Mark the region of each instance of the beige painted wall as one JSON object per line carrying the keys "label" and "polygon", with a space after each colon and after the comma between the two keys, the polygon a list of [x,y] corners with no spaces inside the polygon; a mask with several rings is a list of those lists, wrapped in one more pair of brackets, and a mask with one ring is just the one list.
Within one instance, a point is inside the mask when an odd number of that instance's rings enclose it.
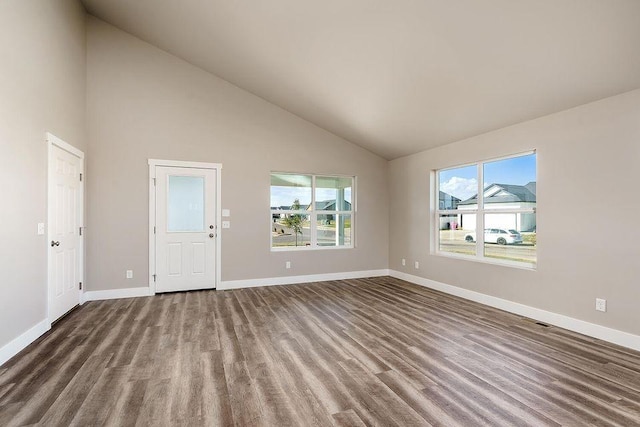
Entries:
{"label": "beige painted wall", "polygon": [[[412,209],[392,209],[390,227],[390,268],[456,286],[635,334],[640,334],[640,268],[640,231],[637,227],[636,215],[640,208],[639,186],[640,144],[640,89],[628,93],[396,160],[390,162],[390,206]],[[429,183],[431,170],[532,150],[538,152],[538,269],[532,271],[447,258],[430,254],[431,222]],[[595,297],[608,299],[608,313],[594,311]],[[421,262],[419,271],[412,266],[415,260]],[[401,258],[408,258],[407,267],[401,265]]]}
{"label": "beige painted wall", "polygon": [[[94,18],[87,21],[88,55],[87,109],[90,158],[88,162],[88,243],[87,290],[99,290],[147,286],[148,269],[148,158],[222,163],[222,207],[231,210],[231,228],[222,230],[222,281],[388,268],[388,162],[214,76]],[[358,176],[357,249],[270,253],[269,172],[280,171],[350,174]],[[134,269],[134,280],[125,279],[126,269]],[[290,270],[285,269],[285,260],[293,262]]]}
{"label": "beige painted wall", "polygon": [[45,132],[50,132],[81,149],[85,148],[84,120],[85,116],[85,16],[83,8],[74,0],[39,1],[35,0],[3,0],[0,4],[0,176],[1,187],[0,232],[0,347],[18,336],[47,317],[47,253],[46,236],[37,236],[37,223],[47,221],[47,147],[45,141]]}

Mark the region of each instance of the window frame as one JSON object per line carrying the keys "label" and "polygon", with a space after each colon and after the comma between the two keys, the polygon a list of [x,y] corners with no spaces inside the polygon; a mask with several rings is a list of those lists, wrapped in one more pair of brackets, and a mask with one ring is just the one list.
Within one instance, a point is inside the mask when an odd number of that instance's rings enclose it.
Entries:
{"label": "window frame", "polygon": [[[357,176],[353,175],[336,174],[328,173],[312,173],[292,172],[270,171],[270,178],[272,174],[286,175],[311,176],[311,210],[304,209],[296,210],[288,210],[272,209],[270,205],[270,222],[273,221],[273,214],[300,214],[309,216],[310,230],[310,245],[273,247],[273,234],[270,230],[270,251],[272,252],[295,251],[330,250],[353,249],[356,247],[355,238],[355,230],[357,206],[357,192],[356,188],[357,184]],[[351,210],[316,210],[316,177],[329,178],[346,178],[351,179]],[[350,227],[351,231],[350,241],[350,245],[322,246],[317,245],[317,219],[318,215],[333,215],[337,219],[341,215],[350,215],[351,219]],[[269,187],[269,193],[271,196],[271,184]],[[336,234],[338,231],[338,226],[336,223]],[[269,225],[271,230],[273,222]]]}
{"label": "window frame", "polygon": [[[530,270],[536,270],[538,263],[538,254],[536,241],[536,262],[517,261],[484,256],[485,242],[485,215],[491,214],[528,213],[536,215],[537,223],[537,190],[536,194],[536,206],[527,208],[511,208],[507,209],[493,208],[484,209],[484,164],[536,154],[536,183],[538,179],[538,170],[537,153],[535,149],[530,151],[447,167],[433,170],[435,187],[434,192],[434,213],[431,230],[434,234],[432,253],[439,256],[474,261],[491,264],[520,268]],[[440,172],[471,166],[476,166],[478,186],[477,191],[477,207],[473,209],[440,209],[440,184],[439,180]],[[476,230],[475,255],[469,255],[444,251],[440,251],[440,216],[445,215],[460,215],[461,211],[467,214],[476,214]]]}

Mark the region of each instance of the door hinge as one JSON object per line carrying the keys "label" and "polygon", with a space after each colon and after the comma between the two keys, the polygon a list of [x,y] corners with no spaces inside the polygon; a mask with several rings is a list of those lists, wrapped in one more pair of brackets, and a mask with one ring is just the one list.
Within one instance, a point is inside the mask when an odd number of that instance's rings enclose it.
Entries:
{"label": "door hinge", "polygon": [[153,185],[156,186],[156,178],[152,178],[153,180]]}
{"label": "door hinge", "polygon": [[81,173],[80,172],[79,177],[79,178],[82,183],[83,178],[83,174]]}
{"label": "door hinge", "polygon": [[156,274],[153,274],[153,281],[156,282]]}
{"label": "door hinge", "polygon": [[82,282],[79,282],[79,290],[82,290]]}
{"label": "door hinge", "polygon": [[82,231],[82,227],[79,227],[79,235],[82,236],[83,232]]}
{"label": "door hinge", "polygon": [[154,234],[156,234],[156,226],[154,226],[153,229]]}

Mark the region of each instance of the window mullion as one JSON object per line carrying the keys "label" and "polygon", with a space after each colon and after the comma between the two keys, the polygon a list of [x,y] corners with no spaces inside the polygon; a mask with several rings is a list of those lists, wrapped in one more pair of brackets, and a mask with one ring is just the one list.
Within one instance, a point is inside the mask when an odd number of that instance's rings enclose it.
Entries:
{"label": "window mullion", "polygon": [[478,209],[476,215],[476,256],[479,258],[484,258],[484,246],[485,242],[484,235],[484,178],[484,163],[480,162],[477,166],[478,185],[477,204]]}
{"label": "window mullion", "polygon": [[432,250],[436,253],[440,251],[440,211],[440,199],[439,195],[440,191],[440,179],[439,174],[436,170],[434,180],[435,184],[435,188],[433,189],[435,196],[435,215],[433,218],[433,225],[432,230],[434,238],[432,238],[430,243],[433,245]]}
{"label": "window mullion", "polygon": [[309,218],[310,220],[310,243],[312,248],[317,248],[317,223],[316,202],[315,198],[316,190],[316,176],[312,174],[312,184],[311,205],[311,209]]}

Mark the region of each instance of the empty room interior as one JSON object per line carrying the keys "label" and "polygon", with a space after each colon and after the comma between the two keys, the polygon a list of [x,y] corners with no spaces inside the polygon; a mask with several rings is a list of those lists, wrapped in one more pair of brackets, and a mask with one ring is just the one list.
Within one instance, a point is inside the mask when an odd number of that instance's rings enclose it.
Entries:
{"label": "empty room interior", "polygon": [[336,1],[1,0],[0,5],[0,175],[3,181],[0,213],[0,425],[405,426],[623,426],[640,425],[640,188],[640,2],[636,0]]}

